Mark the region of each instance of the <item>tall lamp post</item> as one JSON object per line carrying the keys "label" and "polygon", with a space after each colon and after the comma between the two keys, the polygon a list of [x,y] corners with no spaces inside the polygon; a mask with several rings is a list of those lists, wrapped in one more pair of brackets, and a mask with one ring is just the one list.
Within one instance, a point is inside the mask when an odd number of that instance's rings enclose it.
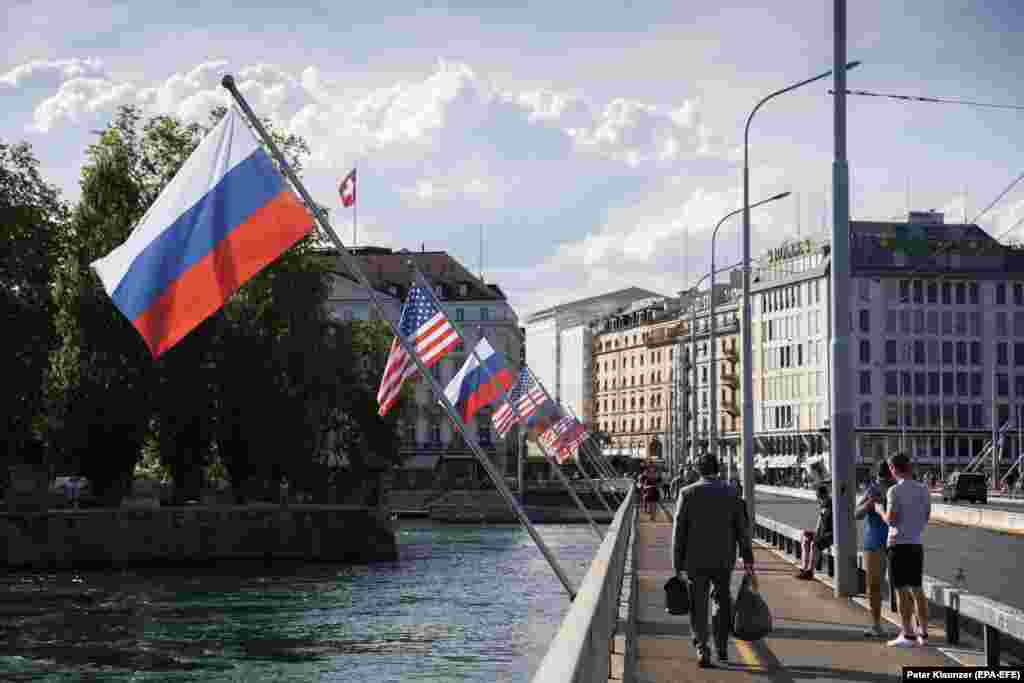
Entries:
{"label": "tall lamp post", "polygon": [[[711,396],[710,407],[711,420],[709,438],[709,451],[718,457],[718,438],[717,427],[718,423],[717,378],[718,374],[717,357],[717,352],[715,296],[715,242],[719,228],[730,218],[747,210],[746,206],[727,214],[719,220],[712,233],[711,246],[710,295],[709,315],[710,363],[710,392]],[[750,209],[788,197],[791,193],[787,191],[758,202],[748,207]],[[731,475],[732,465],[732,457],[728,462],[727,473]]]}
{"label": "tall lamp post", "polygon": [[[741,411],[743,423],[742,439],[743,455],[743,491],[750,521],[755,519],[755,483],[753,472],[753,400],[751,295],[750,297],[751,269],[750,257],[751,239],[749,193],[749,132],[751,121],[759,109],[768,101],[778,96],[829,76],[834,72],[830,70],[816,76],[799,82],[774,92],[761,99],[754,107],[747,119],[744,131],[743,200],[743,285],[741,322],[742,326],[742,376],[743,403]],[[861,62],[855,61],[846,64],[846,71],[855,67]],[[845,77],[841,86],[845,95]]]}

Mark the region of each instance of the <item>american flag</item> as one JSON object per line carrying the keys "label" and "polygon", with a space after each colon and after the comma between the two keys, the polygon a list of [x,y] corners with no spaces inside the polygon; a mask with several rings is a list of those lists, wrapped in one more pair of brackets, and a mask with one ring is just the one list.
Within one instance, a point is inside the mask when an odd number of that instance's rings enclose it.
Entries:
{"label": "american flag", "polygon": [[519,373],[517,381],[508,395],[508,401],[503,401],[493,415],[492,420],[495,431],[500,438],[504,438],[513,425],[518,422],[516,411],[512,409],[512,404],[518,405],[519,401],[526,391],[531,381],[529,369],[524,366]]}
{"label": "american flag", "polygon": [[343,206],[347,208],[354,205],[356,200],[356,169],[354,168],[343,180],[339,186],[339,194],[341,198]]}
{"label": "american flag", "polygon": [[557,460],[559,464],[563,464],[570,454],[574,453],[585,436],[585,431],[582,425],[574,418],[570,416],[564,416],[541,435],[540,440],[545,447]]}
{"label": "american flag", "polygon": [[[430,368],[460,344],[460,338],[446,316],[434,303],[431,294],[417,285],[411,288],[402,310],[399,325],[400,334],[412,345],[425,366]],[[417,367],[413,360],[408,356],[396,338],[392,343],[378,393],[379,415],[385,415],[398,398],[404,380],[416,374]]]}
{"label": "american flag", "polygon": [[523,420],[528,421],[546,401],[546,393],[536,380],[532,373],[528,368],[524,368],[529,375],[528,381],[522,394],[518,400],[517,408]]}

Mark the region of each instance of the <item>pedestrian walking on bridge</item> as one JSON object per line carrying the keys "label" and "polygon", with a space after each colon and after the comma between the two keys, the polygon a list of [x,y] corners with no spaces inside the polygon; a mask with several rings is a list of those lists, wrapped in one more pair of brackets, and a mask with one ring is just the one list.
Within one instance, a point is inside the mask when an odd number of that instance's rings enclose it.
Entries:
{"label": "pedestrian walking on bridge", "polygon": [[754,561],[749,527],[744,504],[728,484],[719,478],[719,463],[714,455],[704,455],[699,464],[701,479],[696,483],[685,487],[680,491],[674,518],[672,552],[674,569],[680,579],[688,581],[690,588],[690,615],[693,640],[702,669],[711,666],[708,644],[708,616],[709,590],[713,588],[712,598],[715,604],[712,623],[718,660],[722,663],[729,661],[727,647],[732,618],[732,600],[730,590],[730,578],[736,562],[737,550],[742,558],[746,572],[754,574]]}

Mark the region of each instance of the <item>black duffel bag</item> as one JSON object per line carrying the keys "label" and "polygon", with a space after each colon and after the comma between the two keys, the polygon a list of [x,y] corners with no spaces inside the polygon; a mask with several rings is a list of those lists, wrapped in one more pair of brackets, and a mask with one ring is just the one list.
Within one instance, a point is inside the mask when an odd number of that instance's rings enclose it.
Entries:
{"label": "black duffel bag", "polygon": [[673,576],[664,584],[666,607],[666,612],[673,615],[684,615],[689,613],[689,597],[686,582],[682,581],[678,576]]}

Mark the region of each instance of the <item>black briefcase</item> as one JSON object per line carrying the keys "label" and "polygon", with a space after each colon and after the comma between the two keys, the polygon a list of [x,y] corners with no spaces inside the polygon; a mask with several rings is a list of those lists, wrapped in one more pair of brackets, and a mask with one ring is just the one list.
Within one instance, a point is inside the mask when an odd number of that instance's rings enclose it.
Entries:
{"label": "black briefcase", "polygon": [[686,583],[678,578],[678,576],[672,576],[664,585],[666,605],[666,612],[675,615],[684,615],[688,613],[689,609],[689,597]]}

